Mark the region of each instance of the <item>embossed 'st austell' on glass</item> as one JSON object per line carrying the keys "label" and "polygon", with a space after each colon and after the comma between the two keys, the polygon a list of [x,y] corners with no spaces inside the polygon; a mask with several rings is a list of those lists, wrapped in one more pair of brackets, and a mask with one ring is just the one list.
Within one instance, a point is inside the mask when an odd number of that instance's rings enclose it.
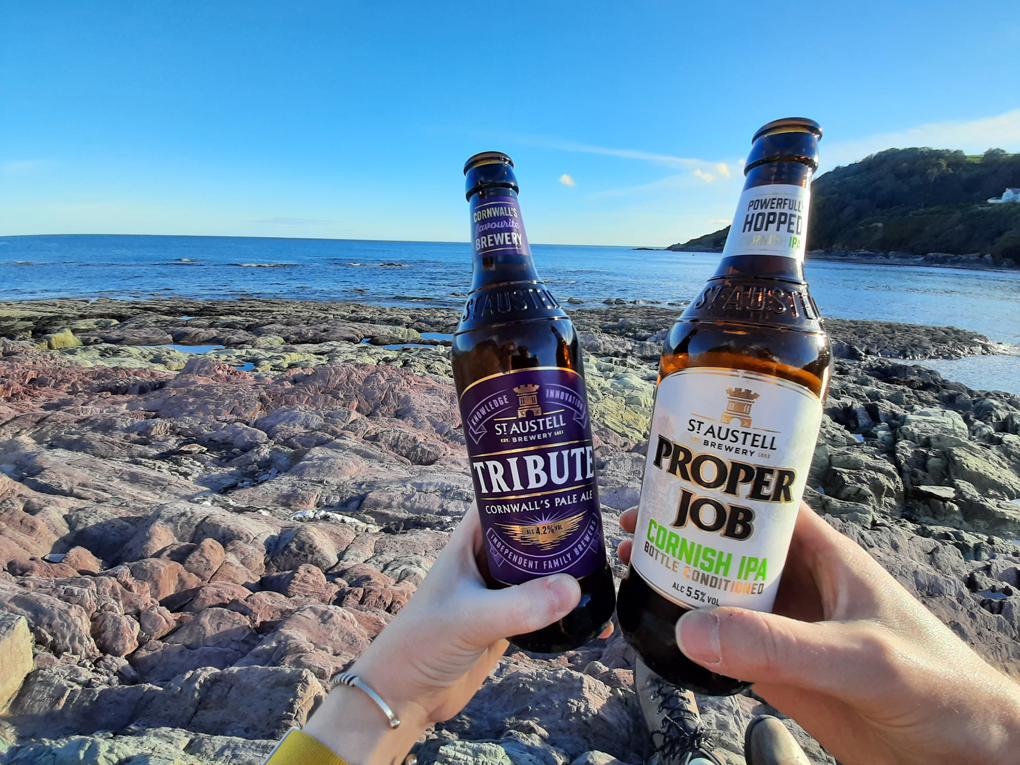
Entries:
{"label": "embossed 'st austell' on glass", "polygon": [[591,420],[578,341],[569,319],[541,282],[535,270],[517,196],[518,188],[510,158],[490,151],[470,158],[465,167],[471,215],[473,286],[454,338],[453,367],[477,504],[483,530],[487,569],[483,572],[490,588],[519,584],[538,577],[566,572],[578,578],[583,596],[576,610],[550,627],[511,639],[520,647],[541,653],[573,649],[599,634],[611,616],[615,602],[613,580],[603,541]]}
{"label": "embossed 'st austell' on glass", "polygon": [[661,360],[630,569],[619,590],[618,615],[624,635],[650,668],[673,682],[701,693],[731,694],[748,684],[713,673],[682,656],[675,639],[675,622],[689,609],[710,606],[735,606],[770,611],[775,598],[811,462],[830,373],[831,351],[802,274],[811,178],[818,164],[817,145],[822,129],[811,120],[793,118],[771,122],[756,132],[745,168],[746,180],[718,270],[668,333]]}

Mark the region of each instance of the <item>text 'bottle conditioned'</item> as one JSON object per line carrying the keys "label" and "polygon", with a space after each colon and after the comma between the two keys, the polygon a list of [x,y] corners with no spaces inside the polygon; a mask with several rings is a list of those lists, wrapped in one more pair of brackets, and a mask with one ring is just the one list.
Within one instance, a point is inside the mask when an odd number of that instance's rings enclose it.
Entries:
{"label": "text 'bottle conditioned'", "polygon": [[811,178],[818,165],[819,125],[809,119],[791,118],[768,123],[755,134],[745,168],[746,180],[718,270],[670,330],[662,353],[630,568],[620,588],[617,613],[625,637],[652,670],[675,683],[704,694],[729,694],[747,687],[747,683],[712,672],[688,660],[677,648],[675,623],[688,609],[728,605],[770,611],[775,599],[814,450],[830,373],[831,351],[803,276]]}

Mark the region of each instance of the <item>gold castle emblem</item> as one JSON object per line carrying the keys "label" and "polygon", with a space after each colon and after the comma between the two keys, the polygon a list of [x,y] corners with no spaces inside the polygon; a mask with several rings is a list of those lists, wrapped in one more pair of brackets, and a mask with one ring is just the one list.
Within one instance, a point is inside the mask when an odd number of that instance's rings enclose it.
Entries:
{"label": "gold castle emblem", "polygon": [[527,525],[523,524],[498,524],[511,539],[524,546],[535,546],[544,551],[554,549],[561,540],[576,531],[580,526],[585,514],[584,512],[558,520]]}
{"label": "gold castle emblem", "polygon": [[735,419],[739,420],[740,426],[746,428],[750,428],[752,424],[752,419],[750,415],[751,407],[760,394],[754,393],[748,389],[737,388],[725,390],[729,396],[726,409],[721,416],[721,422],[728,425]]}
{"label": "gold castle emblem", "polygon": [[513,388],[519,399],[519,404],[517,418],[523,418],[529,411],[536,416],[542,416],[543,412],[538,402],[538,395],[539,385],[535,384],[531,385],[523,385]]}

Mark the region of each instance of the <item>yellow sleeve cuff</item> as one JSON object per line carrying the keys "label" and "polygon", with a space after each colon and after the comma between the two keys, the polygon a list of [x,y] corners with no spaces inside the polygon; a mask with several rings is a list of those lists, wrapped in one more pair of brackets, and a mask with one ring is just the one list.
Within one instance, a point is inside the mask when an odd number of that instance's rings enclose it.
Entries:
{"label": "yellow sleeve cuff", "polygon": [[264,765],[349,765],[345,761],[313,737],[298,730],[291,730],[284,738],[269,758],[265,761]]}

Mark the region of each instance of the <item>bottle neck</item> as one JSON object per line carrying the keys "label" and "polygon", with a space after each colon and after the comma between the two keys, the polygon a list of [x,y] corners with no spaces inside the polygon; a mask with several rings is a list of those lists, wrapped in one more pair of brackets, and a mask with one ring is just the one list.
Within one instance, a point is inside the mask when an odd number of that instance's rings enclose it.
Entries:
{"label": "bottle neck", "polygon": [[810,184],[814,172],[812,167],[801,162],[780,160],[756,165],[747,171],[745,183],[719,266],[713,278],[747,275],[803,282],[803,268],[810,202]]}
{"label": "bottle neck", "polygon": [[535,270],[516,192],[511,188],[504,186],[482,188],[470,197],[473,273],[472,292],[499,284],[525,282],[540,283],[540,278]]}

